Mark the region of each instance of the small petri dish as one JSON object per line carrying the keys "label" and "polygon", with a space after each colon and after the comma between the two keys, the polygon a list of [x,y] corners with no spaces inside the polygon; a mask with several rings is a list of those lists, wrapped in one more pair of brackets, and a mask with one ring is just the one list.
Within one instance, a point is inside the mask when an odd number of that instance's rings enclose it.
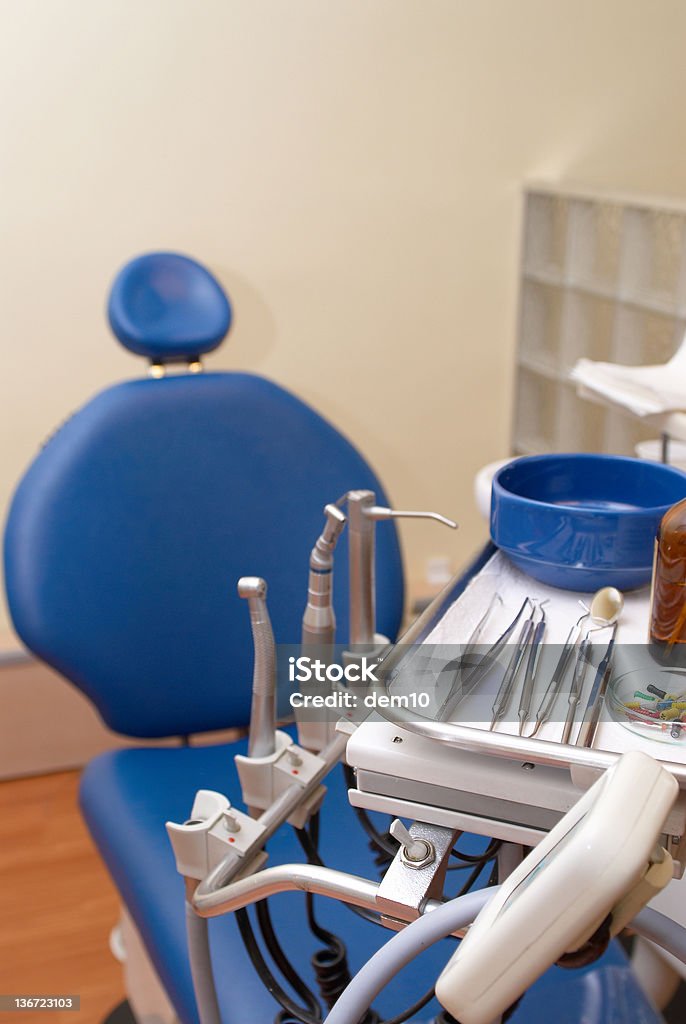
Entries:
{"label": "small petri dish", "polygon": [[[669,669],[654,667],[629,670],[613,679],[608,689],[606,704],[614,720],[632,732],[644,738],[670,744],[686,744],[686,669]],[[647,690],[650,685],[666,694],[664,701]]]}

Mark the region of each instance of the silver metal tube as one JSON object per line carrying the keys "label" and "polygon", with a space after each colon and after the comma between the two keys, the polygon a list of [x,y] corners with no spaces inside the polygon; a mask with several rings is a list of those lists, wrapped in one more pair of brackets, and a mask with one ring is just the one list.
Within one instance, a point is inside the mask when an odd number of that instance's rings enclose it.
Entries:
{"label": "silver metal tube", "polygon": [[[556,767],[569,767],[573,765],[603,771],[612,766],[621,755],[617,753],[560,744],[538,738],[530,743],[528,738],[502,733],[497,733],[456,724],[413,719],[411,713],[399,708],[390,709],[379,706],[375,711],[394,724],[416,735],[470,752],[495,756],[522,762],[534,759],[538,763]],[[669,761],[660,762],[681,784],[682,788],[686,787],[686,765]],[[386,690],[382,685],[377,692],[386,694]]]}
{"label": "silver metal tube", "polygon": [[359,652],[363,648],[372,648],[374,643],[375,621],[375,521],[364,514],[365,510],[374,507],[375,492],[365,490],[352,490],[347,495],[349,546],[350,628],[350,646]]}
{"label": "silver metal tube", "polygon": [[315,865],[303,864],[287,864],[269,868],[233,882],[215,893],[202,898],[201,905],[195,904],[196,912],[203,917],[210,917],[232,912],[278,893],[293,891],[307,892],[328,896],[346,903],[372,910],[378,910],[376,903],[378,884],[367,879],[340,871]]}
{"label": "silver metal tube", "polygon": [[193,896],[192,904],[197,913],[202,915],[208,900],[212,906],[214,894],[219,895],[221,891],[250,861],[262,848],[267,841],[291,815],[305,798],[313,792],[344,753],[348,738],[346,734],[337,734],[319,755],[324,762],[305,787],[294,783],[268,808],[257,819],[264,827],[264,831],[251,845],[242,858],[230,852],[198,885]]}
{"label": "silver metal tube", "polygon": [[[316,865],[293,863],[269,868],[233,882],[211,896],[203,899],[201,908],[196,907],[197,914],[204,918],[230,913],[276,894],[292,891],[307,892],[332,898],[348,904],[379,912],[377,901],[379,883],[338,870]],[[432,912],[443,905],[442,900],[428,899],[422,909],[422,913]],[[416,916],[412,908],[407,906],[407,917],[402,919],[407,923]],[[393,930],[393,923],[389,922],[389,928]]]}
{"label": "silver metal tube", "polygon": [[191,973],[198,1012],[201,1024],[221,1024],[221,1017],[212,966],[207,922],[198,916],[188,902],[186,902],[186,933]]}
{"label": "silver metal tube", "polygon": [[386,520],[396,518],[409,518],[428,519],[433,520],[454,529],[458,529],[458,524],[453,520],[438,513],[433,512],[419,511],[395,510],[387,507],[373,506],[365,509],[365,515],[374,520]]}

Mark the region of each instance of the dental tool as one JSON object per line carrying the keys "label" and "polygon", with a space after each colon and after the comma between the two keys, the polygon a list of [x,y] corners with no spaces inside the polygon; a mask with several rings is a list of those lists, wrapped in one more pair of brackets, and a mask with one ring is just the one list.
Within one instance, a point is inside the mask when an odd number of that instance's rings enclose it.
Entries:
{"label": "dental tool", "polygon": [[535,627],[531,640],[518,711],[519,725],[519,735],[522,736],[524,727],[529,717],[534,685],[541,649],[542,640],[546,629],[546,615],[543,609],[544,601],[539,606],[541,618]]}
{"label": "dental tool", "polygon": [[324,649],[329,653],[335,642],[336,620],[332,602],[333,586],[333,554],[339,538],[346,524],[347,516],[334,504],[327,504],[324,509],[326,520],[325,526],[310,554],[307,604],[303,615],[301,642],[303,648],[314,649],[319,653]]}
{"label": "dental tool", "polygon": [[570,630],[556,667],[536,713],[536,723],[529,738],[535,737],[541,726],[549,721],[571,659],[582,630],[581,623],[590,614],[587,610]]}
{"label": "dental tool", "polygon": [[503,718],[509,705],[515,681],[525,653],[531,641],[534,628],[535,606],[530,616],[524,622],[514,651],[511,657],[492,707],[492,717],[489,730],[494,730],[496,724]]}
{"label": "dental tool", "polygon": [[[514,632],[527,606],[532,603],[530,598],[526,596],[515,617],[493,644],[484,654],[463,680],[461,676],[464,655],[447,664],[443,671],[454,670],[455,676],[450,692],[437,717],[437,721],[445,721],[449,719],[461,702],[469,696],[492,668],[494,660],[505,646]],[[459,693],[455,692],[460,683],[462,684]]]}
{"label": "dental tool", "polygon": [[580,644],[575,665],[568,701],[568,710],[563,729],[561,742],[565,744],[569,742],[576,712],[580,699],[584,680],[590,657],[591,643],[589,631]]}
{"label": "dental tool", "polygon": [[462,655],[463,660],[468,661],[473,653],[475,648],[478,644],[482,632],[495,607],[498,603],[502,604],[502,598],[498,592],[495,592],[492,597],[488,605],[486,610],[470,635]]}
{"label": "dental tool", "polygon": [[577,746],[590,748],[593,744],[612,668],[612,659],[618,625],[615,621],[612,625],[612,634],[603,657],[599,663],[589,696],[582,722],[576,742]]}
{"label": "dental tool", "polygon": [[376,505],[376,495],[372,490],[350,490],[335,503],[339,507],[347,503],[349,537],[350,591],[350,644],[353,649],[353,657],[360,652],[368,653],[379,647],[386,646],[387,641],[380,644],[376,637],[375,600],[375,525],[377,521],[400,518],[430,519],[454,529],[458,529],[458,524],[452,520],[435,512],[394,510],[390,508]]}
{"label": "dental tool", "polygon": [[257,577],[241,577],[238,582],[238,595],[248,602],[254,646],[254,662],[250,724],[248,750],[249,757],[269,757],[275,753],[276,710],[276,669],[275,642],[266,602],[267,584],[264,579]]}
{"label": "dental tool", "polygon": [[589,611],[593,622],[600,626],[609,626],[616,622],[624,607],[624,597],[621,591],[614,587],[604,587],[594,594]]}
{"label": "dental tool", "polygon": [[[333,605],[333,581],[334,551],[347,521],[345,514],[334,504],[327,504],[324,509],[326,520],[325,525],[310,554],[307,602],[302,622],[301,653],[314,661],[320,660],[329,665],[333,659],[336,634],[336,620]],[[299,743],[308,750],[319,751],[330,741],[335,723],[326,719],[310,720],[312,716],[296,709]],[[318,691],[323,697],[332,692],[332,684],[320,683]]]}
{"label": "dental tool", "polygon": [[[485,611],[481,617],[469,637],[466,645],[459,658],[459,668],[455,675],[449,690],[439,709],[439,716],[446,705],[453,697],[458,686],[469,673],[470,669],[470,663],[478,645],[479,640],[487,622],[497,604],[502,604],[502,598],[499,593],[495,591]],[[444,668],[454,668],[456,663],[452,662]],[[461,671],[464,664],[465,672]]]}

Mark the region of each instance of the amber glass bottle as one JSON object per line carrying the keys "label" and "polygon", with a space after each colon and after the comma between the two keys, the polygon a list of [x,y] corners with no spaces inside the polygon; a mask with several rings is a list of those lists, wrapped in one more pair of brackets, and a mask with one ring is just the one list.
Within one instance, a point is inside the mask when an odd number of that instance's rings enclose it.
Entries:
{"label": "amber glass bottle", "polygon": [[650,638],[654,653],[660,656],[660,660],[685,662],[686,658],[686,498],[672,507],[662,519],[657,533],[651,603]]}

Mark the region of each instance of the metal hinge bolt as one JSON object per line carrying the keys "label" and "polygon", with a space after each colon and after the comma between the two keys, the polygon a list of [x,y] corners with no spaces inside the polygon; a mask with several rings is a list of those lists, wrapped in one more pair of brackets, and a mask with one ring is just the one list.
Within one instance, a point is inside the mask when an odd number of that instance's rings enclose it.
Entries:
{"label": "metal hinge bolt", "polygon": [[420,867],[430,863],[435,859],[435,850],[432,843],[426,840],[413,837],[401,820],[395,819],[390,827],[390,834],[401,844],[401,857],[408,866]]}

